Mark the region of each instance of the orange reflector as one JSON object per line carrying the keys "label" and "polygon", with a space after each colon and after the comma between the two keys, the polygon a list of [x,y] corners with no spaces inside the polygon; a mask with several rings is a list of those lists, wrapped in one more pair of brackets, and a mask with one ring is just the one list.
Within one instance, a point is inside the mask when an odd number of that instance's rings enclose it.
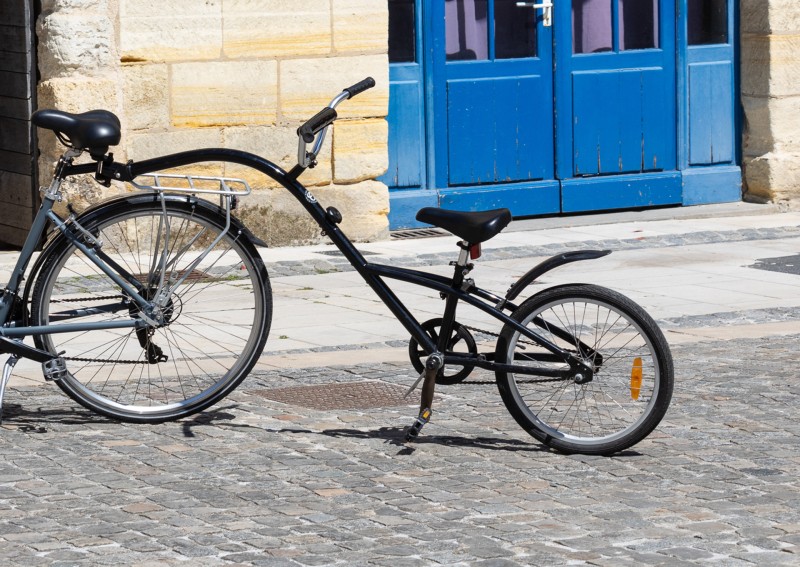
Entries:
{"label": "orange reflector", "polygon": [[633,362],[631,373],[630,392],[633,400],[638,400],[642,382],[642,360],[640,357],[636,357]]}

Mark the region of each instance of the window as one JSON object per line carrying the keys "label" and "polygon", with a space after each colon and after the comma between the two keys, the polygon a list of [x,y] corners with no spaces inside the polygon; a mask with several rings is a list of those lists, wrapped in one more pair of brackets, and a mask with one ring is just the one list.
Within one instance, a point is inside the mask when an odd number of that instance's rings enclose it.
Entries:
{"label": "window", "polygon": [[658,47],[658,0],[618,0],[619,26],[619,51],[627,50],[649,49]]}
{"label": "window", "polygon": [[389,0],[389,63],[404,63],[416,61],[416,36],[415,13],[415,0]]}
{"label": "window", "polygon": [[572,0],[573,48],[573,53],[579,54],[590,53],[599,53],[613,50],[612,17],[612,9],[611,0]]}
{"label": "window", "polygon": [[689,45],[723,44],[728,43],[728,23],[727,0],[688,0],[688,41]]}

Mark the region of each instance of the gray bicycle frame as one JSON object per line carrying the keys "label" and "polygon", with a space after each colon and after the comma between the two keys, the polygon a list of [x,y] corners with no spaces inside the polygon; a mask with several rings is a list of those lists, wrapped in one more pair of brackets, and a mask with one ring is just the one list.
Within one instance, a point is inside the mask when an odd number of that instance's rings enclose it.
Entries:
{"label": "gray bicycle frame", "polygon": [[[45,231],[48,221],[52,222],[68,241],[84,253],[86,257],[113,281],[145,312],[153,308],[154,303],[147,300],[135,289],[101,259],[93,246],[87,246],[80,237],[93,238],[89,233],[76,235],[64,221],[52,210],[56,201],[60,201],[61,172],[69,159],[80,155],[79,151],[69,150],[62,156],[50,186],[45,193],[39,210],[36,215],[0,302],[0,336],[13,339],[39,334],[64,333],[80,331],[128,328],[143,328],[147,326],[147,322],[141,319],[130,319],[117,321],[73,323],[42,326],[20,326],[4,327],[7,323],[13,307],[13,302],[18,293],[28,266]],[[83,228],[76,224],[79,231]]]}

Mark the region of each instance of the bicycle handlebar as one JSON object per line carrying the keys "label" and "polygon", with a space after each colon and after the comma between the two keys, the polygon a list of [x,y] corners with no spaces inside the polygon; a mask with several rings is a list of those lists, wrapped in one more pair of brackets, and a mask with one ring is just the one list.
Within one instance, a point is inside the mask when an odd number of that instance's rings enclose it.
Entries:
{"label": "bicycle handlebar", "polygon": [[332,108],[326,107],[298,128],[297,133],[306,143],[311,143],[318,132],[336,120],[337,116],[337,112]]}
{"label": "bicycle handlebar", "polygon": [[[324,141],[326,130],[337,118],[336,106],[343,101],[351,98],[375,86],[375,81],[372,77],[368,77],[363,80],[342,90],[328,105],[297,129],[299,139],[298,156],[298,166],[302,168],[313,167],[316,163],[316,157]],[[316,136],[316,142],[311,152],[306,152],[306,145],[314,142]]]}
{"label": "bicycle handlebar", "polygon": [[363,80],[355,84],[350,87],[344,89],[343,92],[349,92],[349,98],[352,98],[361,93],[375,86],[375,81],[372,77],[368,77]]}

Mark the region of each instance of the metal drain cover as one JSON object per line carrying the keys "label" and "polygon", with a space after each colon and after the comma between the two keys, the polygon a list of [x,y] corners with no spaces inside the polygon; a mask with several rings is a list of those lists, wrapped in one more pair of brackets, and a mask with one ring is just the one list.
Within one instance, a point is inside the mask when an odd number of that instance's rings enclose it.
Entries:
{"label": "metal drain cover", "polygon": [[414,229],[391,231],[390,234],[390,239],[414,239],[436,237],[451,235],[450,233],[441,229],[435,228],[424,228],[422,229]]}
{"label": "metal drain cover", "polygon": [[356,410],[373,408],[403,406],[415,404],[416,397],[403,398],[406,389],[401,387],[375,381],[365,381],[363,382],[339,383],[309,386],[304,386],[259,390],[251,392],[267,399],[291,405],[320,410],[352,409]]}

